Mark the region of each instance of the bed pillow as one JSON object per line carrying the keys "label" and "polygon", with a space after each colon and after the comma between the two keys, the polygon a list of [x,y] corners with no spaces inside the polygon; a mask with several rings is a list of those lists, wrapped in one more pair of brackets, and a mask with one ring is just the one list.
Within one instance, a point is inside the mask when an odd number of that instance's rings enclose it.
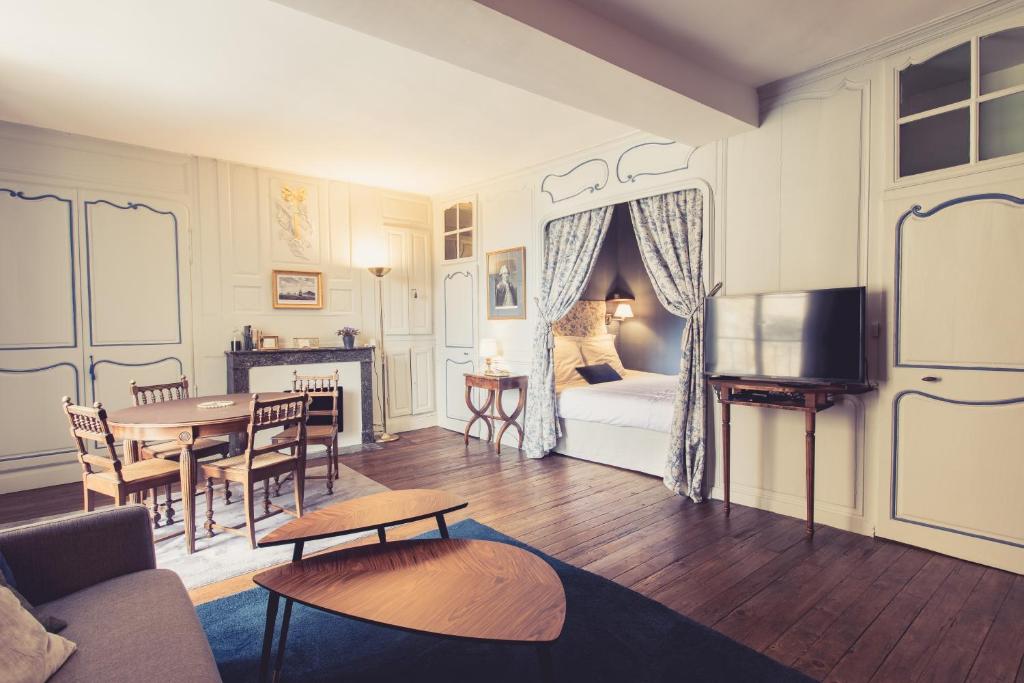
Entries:
{"label": "bed pillow", "polygon": [[620,381],[623,378],[607,363],[577,367],[576,370],[590,385],[616,381]]}
{"label": "bed pillow", "polygon": [[47,681],[77,649],[76,644],[60,636],[47,632],[37,620],[21,606],[11,590],[0,587],[0,642],[4,643],[0,651],[0,669],[5,675],[4,680],[23,681]]}
{"label": "bed pillow", "polygon": [[614,344],[615,336],[608,334],[583,339],[580,344],[581,351],[585,362],[579,365],[597,365],[606,363],[621,376],[625,376],[625,370]]}
{"label": "bed pillow", "polygon": [[577,379],[576,368],[585,364],[580,348],[580,339],[575,337],[569,337],[555,336],[554,341],[554,374],[556,386],[562,386]]}

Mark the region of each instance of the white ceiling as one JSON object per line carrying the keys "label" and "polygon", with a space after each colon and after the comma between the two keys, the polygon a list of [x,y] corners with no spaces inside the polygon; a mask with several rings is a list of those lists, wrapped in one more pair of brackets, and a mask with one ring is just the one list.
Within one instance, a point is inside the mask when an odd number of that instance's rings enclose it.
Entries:
{"label": "white ceiling", "polygon": [[95,3],[76,0],[0,0],[0,119],[135,144],[397,189],[431,193],[490,178],[626,135],[632,129],[266,0],[104,0]]}
{"label": "white ceiling", "polygon": [[584,0],[572,0],[576,4],[645,37],[650,41],[742,83],[758,86],[795,74],[934,20],[988,3],[980,0]]}

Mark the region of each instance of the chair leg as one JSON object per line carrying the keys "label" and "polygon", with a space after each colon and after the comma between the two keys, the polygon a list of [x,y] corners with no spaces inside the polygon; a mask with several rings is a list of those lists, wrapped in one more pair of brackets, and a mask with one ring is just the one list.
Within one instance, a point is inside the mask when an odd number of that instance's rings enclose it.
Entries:
{"label": "chair leg", "polygon": [[151,511],[151,516],[154,528],[155,529],[160,527],[160,523],[161,517],[159,509],[159,502],[158,489],[154,487],[147,492],[151,497],[150,503]]}
{"label": "chair leg", "polygon": [[263,480],[264,498],[264,514],[269,516],[270,510],[270,483],[269,478]]}
{"label": "chair leg", "polygon": [[94,506],[93,493],[83,482],[83,496],[84,512],[90,512],[94,510]]}
{"label": "chair leg", "polygon": [[254,501],[253,480],[245,481],[243,492],[246,517],[246,522],[250,544],[252,549],[256,548],[255,536],[254,505]]}
{"label": "chair leg", "polygon": [[166,503],[165,510],[165,525],[170,525],[174,523],[174,517],[175,511],[172,502],[172,488],[169,483],[165,488]]}
{"label": "chair leg", "polygon": [[214,488],[214,481],[212,477],[207,477],[205,493],[206,505],[206,522],[204,526],[207,533],[208,539],[214,536],[213,500]]}
{"label": "chair leg", "polygon": [[[231,504],[231,496],[230,483],[226,478],[224,481],[224,499],[225,505]],[[222,459],[230,456],[230,454],[223,454]]]}
{"label": "chair leg", "polygon": [[274,475],[274,495],[279,497],[282,484],[280,479],[280,475]]}
{"label": "chair leg", "polygon": [[335,480],[339,479],[339,462],[338,445],[337,438],[336,436],[331,445],[333,458],[334,476]]}
{"label": "chair leg", "polygon": [[296,517],[301,518],[303,513],[304,481],[304,474],[298,466],[294,472],[294,487],[293,492],[295,503],[295,507]]}
{"label": "chair leg", "polygon": [[118,507],[124,506],[126,502],[126,497],[123,491],[119,490],[114,496],[115,506]]}
{"label": "chair leg", "polygon": [[328,443],[326,454],[327,464],[326,487],[328,496],[329,495],[333,494],[334,471],[335,469],[332,450],[331,446]]}

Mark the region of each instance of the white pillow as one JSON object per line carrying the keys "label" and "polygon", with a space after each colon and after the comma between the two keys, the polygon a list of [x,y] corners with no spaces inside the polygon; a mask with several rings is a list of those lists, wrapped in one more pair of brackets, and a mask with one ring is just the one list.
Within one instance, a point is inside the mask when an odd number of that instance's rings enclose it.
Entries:
{"label": "white pillow", "polygon": [[586,364],[580,349],[580,342],[581,338],[556,336],[554,342],[554,375],[557,388],[581,378],[575,369]]}
{"label": "white pillow", "polygon": [[77,648],[76,644],[58,635],[47,632],[39,621],[23,608],[18,600],[9,589],[0,586],[0,644],[0,670],[4,676],[3,680],[12,683],[43,683],[58,670]]}
{"label": "white pillow", "polygon": [[625,376],[625,370],[614,344],[616,335],[608,334],[584,338],[579,345],[586,365],[593,365],[606,363],[610,366],[621,376]]}

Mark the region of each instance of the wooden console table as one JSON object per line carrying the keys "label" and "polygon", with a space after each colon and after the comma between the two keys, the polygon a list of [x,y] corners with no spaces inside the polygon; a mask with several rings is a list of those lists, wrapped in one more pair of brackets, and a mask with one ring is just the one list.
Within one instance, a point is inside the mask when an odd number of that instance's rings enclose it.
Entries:
{"label": "wooden console table", "polygon": [[[519,436],[519,449],[523,446],[524,432],[517,419],[525,407],[528,377],[524,375],[512,376],[494,376],[465,373],[465,401],[473,416],[467,424],[464,433],[464,443],[468,446],[470,429],[476,421],[482,419],[487,427],[487,442],[493,437],[493,422],[498,419],[503,423],[497,434],[496,445],[498,454],[500,455],[502,437],[509,426],[514,426]],[[518,403],[510,416],[505,413],[501,400],[503,392],[512,389],[519,389]],[[472,402],[472,388],[487,390],[487,397],[483,405],[478,408]],[[496,410],[496,415],[492,409]]]}
{"label": "wooden console table", "polygon": [[875,387],[867,385],[788,383],[758,380],[743,380],[732,378],[713,376],[707,378],[708,383],[714,388],[722,408],[722,443],[725,511],[728,516],[730,509],[730,435],[731,405],[741,405],[788,410],[803,412],[805,416],[806,512],[806,533],[814,534],[814,498],[816,414],[835,405],[835,396],[860,394],[873,391]]}

